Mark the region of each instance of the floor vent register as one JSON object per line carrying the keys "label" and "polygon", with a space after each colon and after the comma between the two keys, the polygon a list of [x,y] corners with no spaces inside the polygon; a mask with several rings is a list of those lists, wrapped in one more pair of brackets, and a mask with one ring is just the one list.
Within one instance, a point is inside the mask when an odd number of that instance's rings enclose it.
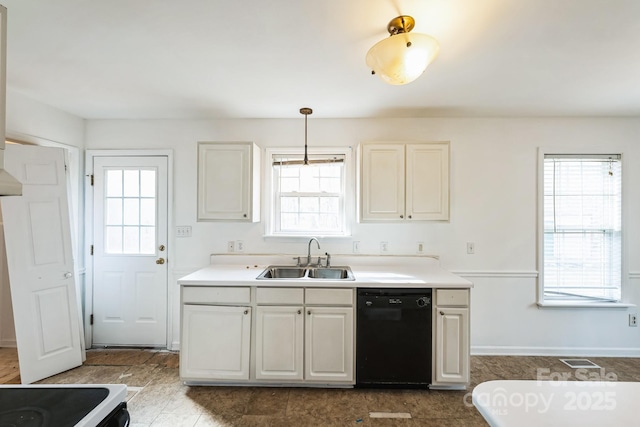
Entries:
{"label": "floor vent register", "polygon": [[587,359],[558,359],[562,362],[571,368],[576,369],[585,369],[585,368],[589,369],[591,368],[598,369],[601,367]]}

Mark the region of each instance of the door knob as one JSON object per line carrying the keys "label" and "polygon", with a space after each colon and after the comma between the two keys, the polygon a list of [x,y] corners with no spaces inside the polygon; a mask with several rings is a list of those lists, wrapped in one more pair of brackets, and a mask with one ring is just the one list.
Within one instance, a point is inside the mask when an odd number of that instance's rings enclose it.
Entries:
{"label": "door knob", "polygon": [[159,258],[156,260],[156,264],[163,264],[165,263],[165,259],[163,258]]}
{"label": "door knob", "polygon": [[64,278],[70,278],[74,275],[70,272],[66,272],[64,275]]}

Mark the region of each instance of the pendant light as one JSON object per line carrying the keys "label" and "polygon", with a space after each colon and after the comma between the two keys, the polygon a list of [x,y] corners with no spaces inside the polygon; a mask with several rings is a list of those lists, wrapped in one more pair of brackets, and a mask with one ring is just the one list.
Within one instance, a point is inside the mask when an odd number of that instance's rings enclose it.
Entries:
{"label": "pendant light", "polygon": [[312,114],[312,109],[307,107],[305,107],[300,109],[300,113],[304,115],[305,117],[305,129],[304,150],[304,156],[303,165],[308,165],[307,144],[307,119],[308,115]]}
{"label": "pendant light", "polygon": [[368,52],[366,56],[366,63],[372,70],[372,74],[376,74],[387,83],[395,85],[402,85],[412,82],[420,76],[437,55],[439,50],[439,44],[437,40],[429,35],[409,32],[415,27],[415,21],[411,16],[403,15],[391,20],[387,27],[390,37],[382,40],[374,45]]}

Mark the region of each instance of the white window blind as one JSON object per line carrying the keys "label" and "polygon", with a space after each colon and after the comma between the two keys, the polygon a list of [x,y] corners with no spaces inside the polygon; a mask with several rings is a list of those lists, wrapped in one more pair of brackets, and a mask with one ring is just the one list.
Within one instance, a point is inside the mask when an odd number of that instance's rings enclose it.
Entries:
{"label": "white window blind", "polygon": [[620,301],[622,268],[621,164],[620,155],[576,155],[544,154],[544,241],[543,256],[544,260],[543,275],[544,299],[548,301],[557,300],[593,300]]}
{"label": "white window blind", "polygon": [[309,155],[309,165],[303,165],[300,155],[284,155],[274,154],[272,158],[273,184],[273,228],[274,234],[329,235],[341,235],[345,233],[345,154],[335,154]]}

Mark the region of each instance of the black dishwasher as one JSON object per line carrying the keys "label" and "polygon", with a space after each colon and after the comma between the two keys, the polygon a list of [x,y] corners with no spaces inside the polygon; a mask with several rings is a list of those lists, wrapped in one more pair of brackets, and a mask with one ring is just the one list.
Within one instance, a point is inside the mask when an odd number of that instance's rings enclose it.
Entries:
{"label": "black dishwasher", "polygon": [[356,387],[417,388],[427,388],[431,380],[432,316],[431,303],[432,289],[393,289],[363,288],[358,290],[357,308],[356,379]]}

